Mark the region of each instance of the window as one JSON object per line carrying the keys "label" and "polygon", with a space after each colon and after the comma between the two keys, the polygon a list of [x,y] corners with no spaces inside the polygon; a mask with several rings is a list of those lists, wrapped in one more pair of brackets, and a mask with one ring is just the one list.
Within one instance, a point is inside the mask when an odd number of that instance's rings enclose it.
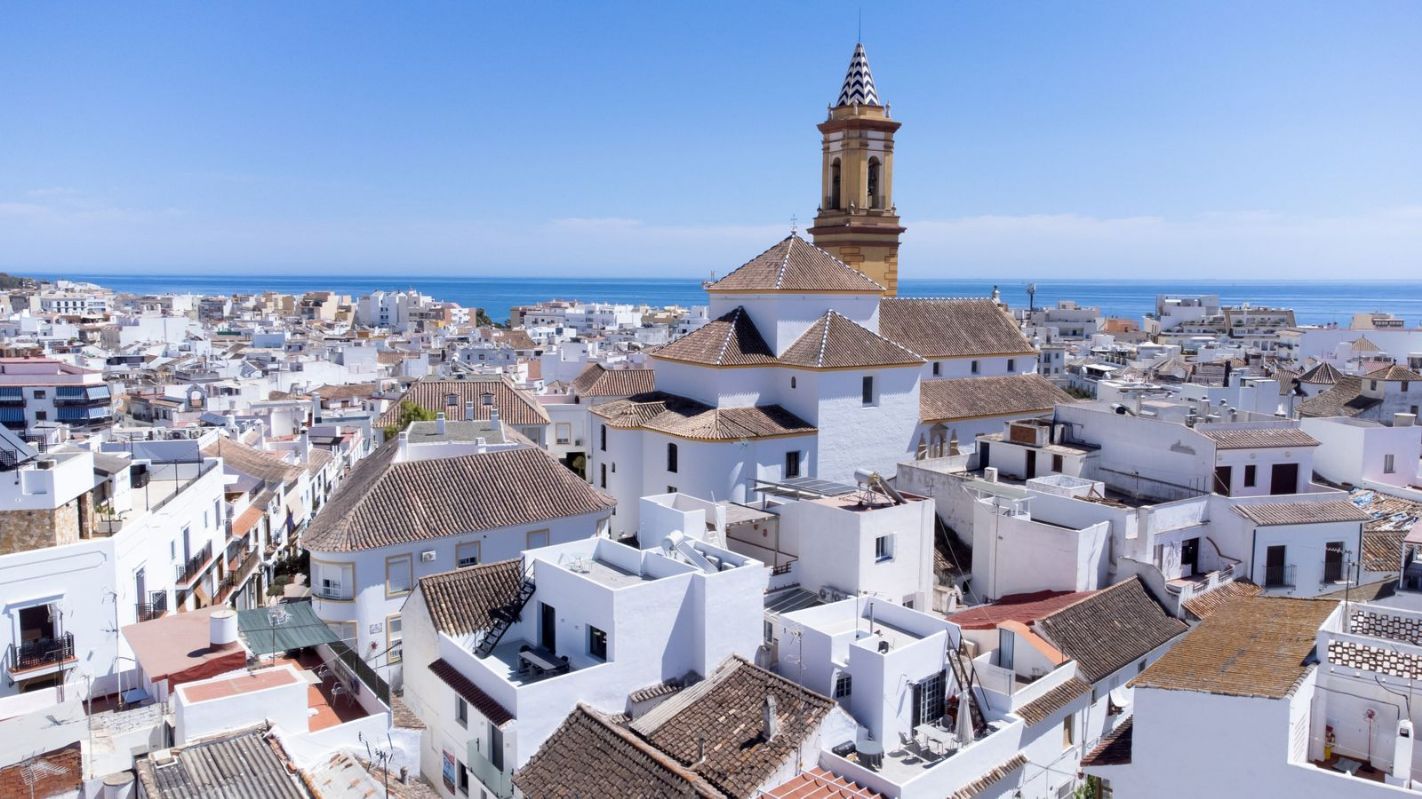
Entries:
{"label": "window", "polygon": [[387,597],[409,593],[413,587],[413,555],[408,555],[386,557],[386,593]]}
{"label": "window", "polygon": [[941,362],[936,362],[936,361],[932,363],[931,371],[933,376],[941,376]]}
{"label": "window", "polygon": [[1064,457],[1060,454],[1054,454],[1052,457],[1052,471],[1056,473],[1062,473],[1064,466]]}
{"label": "window", "polygon": [[607,481],[608,468],[606,463],[604,463],[599,465],[599,481],[601,489],[606,489],[608,484]]}
{"label": "window", "polygon": [[456,696],[456,708],[455,717],[457,722],[463,727],[467,727],[468,721],[468,705],[466,701],[463,697]]}
{"label": "window", "polygon": [[313,560],[311,564],[314,575],[314,589],[317,596],[324,599],[349,600],[353,598],[353,577],[354,565],[350,563],[327,563]]}
{"label": "window", "polygon": [[41,389],[35,389],[33,396],[36,399],[46,399],[46,391]]}
{"label": "window", "polygon": [[668,443],[667,448],[667,471],[673,473],[678,472],[678,446],[674,443]]}
{"label": "window", "polygon": [[847,672],[840,672],[836,677],[833,692],[833,698],[838,699],[850,696],[852,689],[852,675]]}
{"label": "window", "polygon": [[1010,373],[1015,371],[1015,359],[1008,359],[1007,364],[1007,371]]}
{"label": "window", "polygon": [[1383,471],[1387,474],[1391,474],[1395,472],[1395,455],[1391,454],[1386,454],[1384,457],[1384,464]]}
{"label": "window", "polygon": [[831,165],[829,207],[833,209],[839,209],[841,206],[841,165],[839,159],[835,159]]}
{"label": "window", "polygon": [[1255,465],[1250,464],[1245,466],[1244,475],[1244,487],[1254,487],[1256,484],[1256,477],[1257,469]]}
{"label": "window", "polygon": [[768,644],[774,640],[774,627],[771,621],[763,621],[763,641]]}
{"label": "window", "polygon": [[457,543],[456,548],[456,561],[458,567],[464,567],[476,565],[480,562],[481,546],[479,541],[470,541]]}
{"label": "window", "polygon": [[1378,389],[1378,380],[1370,380],[1370,389],[1374,391]]}
{"label": "window", "polygon": [[921,724],[938,722],[943,717],[946,697],[946,673],[942,671],[912,685],[912,728],[916,728]]}
{"label": "window", "polygon": [[794,376],[790,376],[790,387],[792,390],[797,388],[797,378]]}
{"label": "window", "polygon": [[970,362],[970,372],[973,374],[978,374],[980,370],[979,369],[979,363],[976,359]]}
{"label": "window", "polygon": [[1062,730],[1063,748],[1064,750],[1072,747],[1074,743],[1074,713],[1064,718]]}
{"label": "window", "polygon": [[874,380],[873,376],[864,376],[862,379],[862,401],[863,405],[872,405],[874,402]]}
{"label": "window", "polygon": [[881,562],[890,560],[893,556],[892,535],[884,535],[876,538],[875,543],[875,556],[876,562]]}
{"label": "window", "polygon": [[868,163],[867,172],[867,201],[870,208],[877,208],[882,207],[880,195],[880,182],[881,162],[876,158],[871,158]]}
{"label": "window", "polygon": [[572,437],[572,428],[570,423],[557,423],[555,426],[555,440],[558,445],[567,445],[571,443]]}
{"label": "window", "polygon": [[386,626],[387,636],[387,665],[393,665],[401,662],[403,658],[402,633],[402,620],[399,614],[387,618]]}
{"label": "window", "polygon": [[43,421],[47,420],[47,411],[40,410],[35,412],[35,417],[37,421]]}
{"label": "window", "polygon": [[605,424],[600,426],[599,429],[600,436],[599,449],[606,452],[607,446],[607,428]]}
{"label": "window", "polygon": [[460,793],[465,796],[469,795],[469,788],[468,767],[463,763],[459,761],[457,770],[458,776],[458,788]]}
{"label": "window", "polygon": [[590,656],[602,661],[607,661],[607,637],[605,631],[595,627],[589,626],[589,637],[588,652]]}
{"label": "window", "polygon": [[533,549],[548,546],[549,542],[549,531],[545,529],[543,530],[537,530],[529,531],[526,537],[527,549]]}
{"label": "window", "polygon": [[678,493],[678,488],[673,485],[668,485],[666,492],[668,494],[674,494]]}
{"label": "window", "polygon": [[800,476],[800,452],[795,450],[787,452],[785,456],[785,463],[784,478],[794,478]]}
{"label": "window", "polygon": [[488,732],[488,757],[493,767],[502,773],[504,767],[504,751],[502,729],[490,721]]}

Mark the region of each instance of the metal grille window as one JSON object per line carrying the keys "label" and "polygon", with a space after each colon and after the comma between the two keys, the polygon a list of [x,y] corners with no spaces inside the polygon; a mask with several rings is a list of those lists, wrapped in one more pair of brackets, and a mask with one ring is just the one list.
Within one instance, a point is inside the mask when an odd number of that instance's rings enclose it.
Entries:
{"label": "metal grille window", "polygon": [[833,692],[833,698],[838,699],[848,697],[852,691],[852,675],[846,672],[840,672],[836,677]]}
{"label": "metal grille window", "polygon": [[913,685],[912,726],[916,727],[921,724],[935,723],[941,720],[944,714],[946,683],[946,673],[941,671]]}

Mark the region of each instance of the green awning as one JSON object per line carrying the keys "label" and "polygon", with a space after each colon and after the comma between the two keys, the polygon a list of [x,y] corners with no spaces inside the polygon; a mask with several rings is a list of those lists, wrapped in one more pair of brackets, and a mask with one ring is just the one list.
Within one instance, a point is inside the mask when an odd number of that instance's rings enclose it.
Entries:
{"label": "green awning", "polygon": [[339,641],[338,635],[316,616],[310,602],[281,603],[271,607],[238,611],[239,630],[249,650],[258,655],[267,655]]}

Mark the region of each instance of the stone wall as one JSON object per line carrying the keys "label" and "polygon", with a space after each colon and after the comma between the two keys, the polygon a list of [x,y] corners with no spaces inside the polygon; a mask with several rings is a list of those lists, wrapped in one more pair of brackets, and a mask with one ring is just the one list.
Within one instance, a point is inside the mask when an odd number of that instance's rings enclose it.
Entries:
{"label": "stone wall", "polygon": [[80,540],[80,512],[78,498],[56,509],[48,509],[0,512],[0,555],[21,552],[74,543]]}

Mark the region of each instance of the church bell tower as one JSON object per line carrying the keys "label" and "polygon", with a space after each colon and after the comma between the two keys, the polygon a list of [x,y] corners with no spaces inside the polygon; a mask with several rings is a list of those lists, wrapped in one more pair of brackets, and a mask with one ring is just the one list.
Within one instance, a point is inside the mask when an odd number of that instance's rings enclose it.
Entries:
{"label": "church bell tower", "polygon": [[862,44],[857,44],[838,99],[818,128],[822,135],[822,188],[819,210],[809,231],[815,244],[885,287],[886,296],[897,293],[899,236],[904,232],[893,201],[893,140],[900,123],[889,118],[889,108],[880,101]]}

